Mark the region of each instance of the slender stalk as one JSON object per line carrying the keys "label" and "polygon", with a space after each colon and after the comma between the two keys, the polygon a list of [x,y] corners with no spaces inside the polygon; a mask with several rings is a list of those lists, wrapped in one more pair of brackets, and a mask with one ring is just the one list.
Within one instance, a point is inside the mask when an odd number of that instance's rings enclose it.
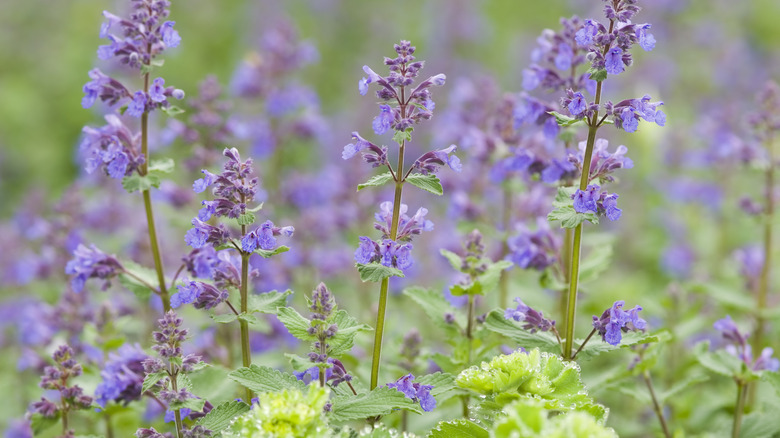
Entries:
{"label": "slender stalk", "polygon": [[[180,410],[176,409],[174,412],[175,425],[176,433],[176,437],[178,438],[181,436],[181,432],[183,428],[182,420]],[[169,370],[170,376],[171,386],[174,393],[178,393],[177,381],[177,377],[178,373],[171,373]]]}
{"label": "slender stalk", "polygon": [[[241,272],[241,281],[240,290],[241,304],[240,302],[241,313],[244,314],[248,312],[248,287],[249,259],[250,255],[241,250],[241,259],[242,263]],[[241,340],[242,356],[242,363],[244,367],[251,367],[251,353],[249,339],[249,334],[248,321],[239,318]],[[252,391],[246,387],[246,402],[251,404],[252,395]],[[241,230],[242,236],[247,234],[246,225],[242,225]]]}
{"label": "slender stalk", "polygon": [[68,436],[68,416],[69,406],[61,393],[62,412],[61,416],[62,422],[62,428],[63,436]]}
{"label": "slender stalk", "polygon": [[[511,220],[512,204],[512,193],[508,187],[504,186],[503,191],[503,209],[502,226],[505,234],[503,237],[502,241],[501,260],[509,253],[508,237]],[[500,276],[499,304],[501,308],[508,308],[509,283],[508,278],[510,270],[502,270]]]}
{"label": "slender stalk", "polygon": [[106,426],[106,438],[114,438],[115,436],[113,428],[111,421],[111,417],[110,414],[106,414],[104,418],[105,418]]}
{"label": "slender stalk", "polygon": [[[571,266],[571,260],[573,241],[573,232],[571,228],[566,228],[563,242],[563,246],[560,253],[561,255],[561,270],[563,274],[565,284],[570,284]],[[560,292],[558,307],[559,305],[559,310],[558,314],[562,316],[565,315],[567,306],[567,293],[568,289],[562,289]],[[562,318],[561,324],[559,326],[560,331],[566,333],[566,319]]]}
{"label": "slender stalk", "polygon": [[662,408],[659,403],[656,396],[652,383],[651,377],[649,371],[645,370],[643,374],[643,377],[650,394],[653,404],[654,410],[663,430],[664,434],[666,438],[671,438],[672,436],[670,433],[664,417]]}
{"label": "slender stalk", "polygon": [[[166,313],[171,309],[170,302],[170,298],[167,289],[158,242],[151,200],[150,191],[147,189],[142,192],[146,214],[150,245],[154,261],[159,284],[159,292],[163,305],[163,309]],[[145,110],[141,117],[141,152],[145,159],[140,169],[140,173],[145,176],[148,172],[148,164],[150,160],[148,149],[148,112]],[[149,72],[143,75],[144,81],[144,92],[148,94],[149,88]]]}
{"label": "slender stalk", "polygon": [[765,193],[766,199],[763,236],[763,246],[764,260],[759,281],[757,300],[757,325],[754,340],[753,350],[759,354],[763,345],[763,338],[765,330],[766,322],[763,311],[766,309],[771,280],[772,251],[773,243],[773,231],[772,227],[774,218],[775,205],[774,198],[774,186],[775,182],[774,169],[774,159],[773,142],[771,138],[766,142],[766,148],[768,152],[769,165],[765,175]]}
{"label": "slender stalk", "polygon": [[733,426],[732,431],[732,438],[739,438],[742,418],[744,411],[746,399],[746,384],[743,382],[738,380],[737,383],[738,388],[736,405],[735,410]]}
{"label": "slender stalk", "polygon": [[596,332],[596,329],[594,328],[579,347],[576,351],[572,356],[571,358],[572,360],[576,358],[576,357]]}
{"label": "slender stalk", "polygon": [[[378,378],[381,354],[382,340],[383,335],[389,285],[389,278],[384,278],[381,283],[380,288],[380,293],[375,332],[375,336],[372,360],[372,367],[370,389],[374,389],[378,384]],[[404,180],[396,180],[395,185],[393,212],[391,222],[391,229],[389,238],[394,241],[397,237],[398,225],[400,214],[401,199]],[[403,175],[404,163],[405,142],[402,142],[399,149],[398,163],[396,170],[396,175]],[[402,105],[402,113],[405,111]]]}
{"label": "slender stalk", "polygon": [[[473,332],[474,324],[475,302],[474,294],[469,294],[468,303],[468,309],[467,322],[466,335],[468,343],[467,366],[470,366],[472,362],[473,348]],[[470,396],[465,394],[462,398],[463,408],[463,417],[467,419],[469,418],[469,408]]]}

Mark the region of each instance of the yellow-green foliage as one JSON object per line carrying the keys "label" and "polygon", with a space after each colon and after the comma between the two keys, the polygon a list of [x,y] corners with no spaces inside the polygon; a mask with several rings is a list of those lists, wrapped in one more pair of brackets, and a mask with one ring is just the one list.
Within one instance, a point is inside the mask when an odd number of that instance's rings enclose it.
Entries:
{"label": "yellow-green foliage", "polygon": [[617,438],[618,436],[613,429],[605,427],[593,417],[585,412],[573,411],[558,415],[552,415],[546,408],[543,401],[530,399],[520,399],[508,405],[504,409],[505,415],[496,421],[493,429],[490,433],[491,438],[565,438],[578,437],[601,438]]}

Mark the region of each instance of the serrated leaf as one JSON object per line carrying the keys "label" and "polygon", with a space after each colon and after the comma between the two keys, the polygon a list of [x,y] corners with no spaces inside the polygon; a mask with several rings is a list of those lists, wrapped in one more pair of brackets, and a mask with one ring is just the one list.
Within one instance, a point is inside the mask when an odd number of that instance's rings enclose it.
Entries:
{"label": "serrated leaf", "polygon": [[265,250],[258,248],[252,253],[258,254],[265,258],[269,258],[276,255],[289,251],[290,249],[289,247],[282,245],[272,250]]}
{"label": "serrated leaf", "polygon": [[780,429],[780,417],[776,412],[752,412],[744,416],[740,432],[740,437],[759,438],[773,438],[778,436],[777,433]]}
{"label": "serrated leaf", "polygon": [[160,159],[152,160],[148,168],[149,172],[162,173],[171,173],[175,167],[175,163],[173,159],[169,158],[162,158]]}
{"label": "serrated leaf", "polygon": [[250,406],[246,403],[239,401],[229,401],[217,406],[197,423],[213,433],[217,433],[229,427],[233,419],[242,414],[250,410]]}
{"label": "serrated leaf", "polygon": [[248,313],[241,313],[238,315],[238,319],[252,325],[258,324],[259,321],[255,315]]}
{"label": "serrated leaf", "polygon": [[367,181],[357,186],[357,191],[361,191],[363,189],[367,187],[372,187],[381,186],[393,180],[392,174],[389,172],[387,172],[382,174],[373,176]]}
{"label": "serrated leaf", "polygon": [[385,266],[376,262],[365,264],[356,264],[360,277],[363,282],[378,282],[393,276],[404,277],[404,275],[402,271],[396,268]]}
{"label": "serrated leaf", "polygon": [[307,358],[304,358],[300,356],[295,354],[285,353],[285,357],[287,357],[294,371],[299,372],[304,371],[310,368],[315,365]]}
{"label": "serrated leaf", "polygon": [[[666,342],[672,338],[671,334],[667,330],[662,330],[655,333],[630,332],[623,333],[621,341],[619,345],[612,345],[600,339],[596,336],[592,337],[583,349],[577,355],[577,360],[587,360],[603,353],[620,349],[626,349],[635,345],[660,342]],[[576,339],[574,345],[579,346],[585,340],[581,339]]]}
{"label": "serrated leaf", "polygon": [[203,410],[206,400],[198,398],[190,398],[183,401],[172,401],[169,405],[169,409],[174,410],[189,409],[194,412],[200,412]]}
{"label": "serrated leaf", "polygon": [[148,286],[137,279],[139,278],[149,285],[155,285],[159,281],[157,276],[156,271],[136,263],[130,260],[122,260],[121,263],[126,271],[133,274],[132,276],[124,273],[119,275],[120,284],[135,294],[141,301],[146,301],[153,291]]}
{"label": "serrated leaf", "polygon": [[531,333],[525,330],[513,320],[506,319],[502,310],[494,310],[488,314],[484,324],[486,328],[492,331],[503,335],[513,340],[520,346],[527,349],[537,347],[543,351],[560,354],[561,350],[554,336],[547,332],[541,332]]}
{"label": "serrated leaf", "polygon": [[250,209],[246,209],[246,211],[250,212],[255,213],[259,211],[263,208],[264,204],[265,203],[261,202],[255,207]]}
{"label": "serrated leaf", "polygon": [[59,422],[60,414],[58,410],[55,415],[51,417],[46,417],[39,413],[32,414],[30,419],[31,423],[31,427],[34,436],[37,436],[43,432]]}
{"label": "serrated leaf", "polygon": [[[441,292],[416,286],[405,288],[403,294],[415,301],[431,320],[433,323],[441,328],[454,334],[460,332],[460,328],[465,325],[465,319],[444,297]],[[455,320],[451,325],[444,320],[445,314],[451,314],[455,316]]]}
{"label": "serrated leaf", "polygon": [[417,377],[414,381],[424,385],[432,385],[433,389],[429,393],[437,398],[437,402],[441,403],[443,399],[439,401],[438,397],[452,390],[457,388],[454,375],[447,373],[437,372],[435,373]]}
{"label": "serrated leaf", "polygon": [[478,276],[476,281],[481,285],[479,294],[485,294],[491,292],[497,288],[500,280],[501,272],[513,266],[512,261],[502,260],[494,263],[488,263],[484,272]]}
{"label": "serrated leaf", "polygon": [[604,81],[607,77],[607,73],[606,69],[598,69],[591,67],[591,68],[587,70],[587,74],[588,74],[590,79],[596,81],[596,82],[600,82]]}
{"label": "serrated leaf", "polygon": [[351,350],[354,345],[354,340],[357,334],[362,331],[373,331],[373,328],[367,325],[358,323],[356,319],[351,316],[344,310],[339,310],[330,318],[330,323],[338,325],[338,330],[335,336],[328,341],[330,345],[330,355],[335,356],[339,356]]}
{"label": "serrated leaf", "polygon": [[311,326],[311,321],[302,316],[294,309],[290,307],[282,307],[277,310],[277,317],[285,326],[292,336],[304,341],[309,342],[315,340],[315,336],[308,333],[308,330]]}
{"label": "serrated leaf", "polygon": [[554,116],[558,125],[565,128],[566,127],[582,125],[586,125],[584,118],[576,119],[562,114],[554,111],[547,112]]}
{"label": "serrated leaf", "polygon": [[693,354],[702,366],[718,374],[729,377],[739,376],[743,374],[743,367],[744,363],[736,357],[731,355],[724,350],[717,350],[713,352],[709,352],[709,342],[705,341],[696,345],[693,350]]}
{"label": "serrated leaf", "polygon": [[454,270],[461,272],[462,270],[463,262],[461,257],[453,252],[449,251],[445,249],[441,249],[440,254],[446,258]]}
{"label": "serrated leaf", "polygon": [[443,188],[439,179],[436,175],[432,174],[425,175],[417,173],[413,173],[406,177],[404,181],[424,190],[437,195],[443,195]]}
{"label": "serrated leaf", "polygon": [[256,218],[255,214],[251,212],[248,211],[236,218],[236,222],[239,226],[250,225],[255,222]]}
{"label": "serrated leaf", "polygon": [[150,390],[162,379],[168,377],[168,373],[164,371],[160,371],[155,373],[147,374],[144,379],[142,387],[142,394]]}
{"label": "serrated leaf", "polygon": [[613,248],[611,244],[601,244],[596,246],[585,256],[581,262],[580,267],[579,281],[582,283],[595,280],[603,272],[609,267],[612,260]]}
{"label": "serrated leaf", "polygon": [[774,371],[776,372],[767,372],[763,373],[761,380],[763,381],[769,382],[774,389],[777,395],[780,396],[780,372]]}
{"label": "serrated leaf", "polygon": [[272,291],[260,294],[253,294],[248,296],[248,310],[251,314],[257,312],[267,314],[276,314],[278,308],[282,307],[286,307],[287,297],[293,293],[290,289],[284,292]]}
{"label": "serrated leaf", "polygon": [[681,392],[695,385],[709,380],[709,377],[705,375],[695,375],[678,382],[666,391],[662,392],[659,396],[659,402],[662,403],[667,400]]}
{"label": "serrated leaf", "polygon": [[548,221],[561,221],[562,228],[575,228],[585,221],[589,221],[598,225],[599,221],[597,214],[591,212],[583,213],[579,213],[574,210],[572,196],[576,191],[577,187],[559,187],[553,204],[554,209],[547,216]]}
{"label": "serrated leaf", "polygon": [[134,172],[134,174],[127,176],[122,179],[122,186],[129,194],[138,191],[143,191],[150,190],[152,187],[159,188],[161,181],[161,179],[159,175],[155,173],[148,173],[144,177]]}
{"label": "serrated leaf", "polygon": [[297,380],[295,376],[278,371],[269,367],[253,364],[249,367],[243,367],[227,374],[230,379],[251,390],[258,393],[269,392],[278,392],[287,389],[295,389],[303,391],[306,385],[301,381]]}
{"label": "serrated leaf", "polygon": [[472,421],[464,419],[456,420],[438,423],[435,429],[431,430],[427,436],[429,438],[487,438],[490,436],[487,430],[484,429]]}
{"label": "serrated leaf", "polygon": [[417,413],[422,413],[420,406],[407,397],[402,393],[394,389],[385,387],[379,387],[369,392],[351,397],[338,397],[334,399],[330,415],[331,421],[346,421],[364,419],[388,414],[395,409],[402,409]]}
{"label": "serrated leaf", "polygon": [[173,105],[169,105],[169,106],[160,108],[169,116],[174,117],[185,112],[185,110],[177,106]]}
{"label": "serrated leaf", "polygon": [[393,140],[399,145],[405,142],[407,142],[411,141],[413,129],[412,127],[408,128],[404,131],[396,131],[393,136]]}
{"label": "serrated leaf", "polygon": [[225,314],[211,314],[210,316],[212,320],[218,323],[227,324],[225,323],[230,323],[237,320],[239,316],[234,313],[227,313]]}

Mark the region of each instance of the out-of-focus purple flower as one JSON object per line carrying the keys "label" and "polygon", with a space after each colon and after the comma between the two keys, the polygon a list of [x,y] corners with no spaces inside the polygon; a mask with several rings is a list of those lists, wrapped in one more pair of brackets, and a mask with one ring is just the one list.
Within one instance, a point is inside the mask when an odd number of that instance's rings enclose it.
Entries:
{"label": "out-of-focus purple flower", "polygon": [[644,24],[640,25],[637,25],[636,35],[639,45],[646,51],[651,51],[655,48],[656,41],[653,35],[647,31],[652,26],[649,24]]}
{"label": "out-of-focus purple flower", "polygon": [[713,325],[730,344],[725,347],[726,351],[744,362],[752,371],[762,371],[766,370],[775,372],[780,369],[780,360],[772,357],[773,349],[769,347],[764,348],[758,358],[754,361],[752,355],[752,348],[747,342],[748,335],[741,332],[729,315],[726,318],[716,321]]}
{"label": "out-of-focus purple flower", "polygon": [[166,46],[170,48],[174,48],[178,46],[181,42],[181,38],[177,31],[173,27],[176,23],[173,21],[165,21],[161,28],[161,34],[163,42]]}
{"label": "out-of-focus purple flower", "polygon": [[758,284],[765,263],[764,250],[759,246],[753,245],[741,248],[735,251],[733,257],[740,266],[740,273],[745,281],[746,287],[750,290],[755,290]]}
{"label": "out-of-focus purple flower", "polygon": [[552,233],[548,221],[540,217],[537,221],[537,227],[536,231],[532,231],[524,226],[518,228],[519,234],[512,236],[506,241],[511,253],[506,257],[521,269],[533,269],[541,271],[554,263],[557,259],[558,250],[560,245],[559,239]]}
{"label": "out-of-focus purple flower", "polygon": [[99,278],[105,280],[103,287],[104,291],[110,284],[109,280],[123,271],[123,267],[113,255],[110,256],[104,253],[94,245],[87,246],[80,244],[73,253],[74,258],[68,262],[65,269],[65,273],[74,276],[71,281],[71,285],[74,291],[78,292],[82,291],[88,278]]}
{"label": "out-of-focus purple flower", "polygon": [[393,113],[389,105],[384,105],[380,105],[380,113],[374,120],[372,125],[374,130],[375,134],[379,135],[383,134],[389,130],[393,121]]}
{"label": "out-of-focus purple flower", "polygon": [[620,344],[623,332],[634,331],[645,331],[647,322],[638,316],[638,312],[642,310],[642,307],[636,306],[628,311],[624,311],[623,307],[625,303],[622,299],[614,303],[611,308],[606,309],[600,317],[593,315],[593,326],[597,333],[601,336],[603,341],[615,346]]}
{"label": "out-of-focus purple flower", "polygon": [[519,322],[523,322],[523,329],[528,330],[532,333],[539,331],[549,331],[555,327],[555,321],[544,318],[543,313],[535,310],[524,304],[521,298],[517,297],[514,301],[518,303],[515,308],[507,308],[505,311],[505,319],[512,320]]}
{"label": "out-of-focus purple flower", "polygon": [[133,117],[141,117],[146,110],[147,98],[146,94],[142,91],[137,91],[133,96],[132,100],[128,105],[126,113]]}
{"label": "out-of-focus purple flower", "polygon": [[693,264],[695,256],[689,245],[683,244],[675,244],[668,247],[663,251],[660,262],[662,269],[671,276],[678,279],[684,279],[690,276],[690,272]]}
{"label": "out-of-focus purple flower", "polygon": [[22,419],[8,421],[10,422],[4,433],[4,438],[33,438],[33,432],[31,426],[30,421]]}
{"label": "out-of-focus purple flower", "polygon": [[417,382],[412,381],[416,378],[410,373],[400,378],[395,382],[388,383],[387,387],[395,389],[403,393],[406,397],[411,399],[415,402],[419,402],[422,409],[427,412],[432,411],[436,406],[436,399],[429,393],[433,389],[433,385],[423,385]]}
{"label": "out-of-focus purple flower", "polygon": [[125,344],[116,351],[109,353],[108,359],[101,372],[102,381],[95,390],[95,400],[103,409],[110,400],[125,404],[140,399],[142,395],[141,391],[145,375],[142,362],[148,358],[138,344]]}

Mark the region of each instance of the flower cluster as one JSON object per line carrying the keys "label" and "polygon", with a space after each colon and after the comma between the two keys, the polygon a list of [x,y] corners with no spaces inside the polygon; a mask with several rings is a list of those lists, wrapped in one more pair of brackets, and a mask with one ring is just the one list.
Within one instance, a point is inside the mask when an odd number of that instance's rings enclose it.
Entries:
{"label": "flower cluster", "polygon": [[417,170],[424,175],[428,175],[430,173],[436,173],[439,167],[446,165],[451,169],[457,172],[462,172],[462,165],[459,158],[453,154],[457,147],[456,145],[452,145],[447,148],[428,152],[419,157],[412,166],[413,169]]}
{"label": "flower cluster", "polygon": [[313,349],[318,352],[312,352],[308,355],[311,361],[317,363],[323,363],[327,361],[329,345],[327,344],[327,340],[335,336],[338,331],[338,326],[335,324],[327,324],[336,309],[336,305],[335,298],[324,283],[320,283],[313,292],[310,306],[312,322],[311,326],[308,330],[308,334],[316,336],[317,340],[314,344]]}
{"label": "flower cluster", "polygon": [[598,185],[592,184],[587,186],[586,190],[578,190],[571,196],[574,201],[573,206],[575,211],[579,213],[593,213],[597,215],[605,216],[611,221],[617,221],[621,216],[622,210],[617,207],[617,199],[620,196],[614,193],[610,194],[606,191],[599,192],[600,188]]}
{"label": "flower cluster", "polygon": [[[165,0],[133,0],[133,10],[126,19],[104,11],[103,15],[108,20],[101,25],[100,37],[108,39],[110,44],[98,47],[98,58],[102,60],[117,58],[120,63],[142,71],[146,68],[144,89],[133,92],[120,81],[105,74],[97,67],[89,72],[90,81],[83,86],[82,107],[89,108],[99,99],[111,106],[122,105],[120,112],[133,117],[139,117],[156,109],[170,109],[169,98],[184,99],[184,91],[166,85],[162,77],[153,78],[150,84],[148,69],[161,63],[153,60],[165,49],[178,46],[182,39],[173,27],[175,22],[165,20],[168,16],[170,3]],[[105,116],[108,124],[101,128],[84,127],[84,137],[80,149],[86,160],[86,170],[90,173],[99,168],[103,168],[106,174],[119,180],[137,169],[147,160],[140,151],[140,137],[133,134],[115,114]]]}
{"label": "flower cluster", "polygon": [[40,414],[45,417],[50,418],[59,414],[65,415],[72,410],[87,409],[92,406],[93,399],[83,394],[82,388],[77,385],[71,385],[68,380],[82,375],[82,368],[73,357],[73,351],[68,345],[61,345],[53,354],[55,365],[46,367],[39,386],[46,390],[59,391],[59,404],[42,397],[40,401],[31,403],[30,412]]}
{"label": "flower cluster", "polygon": [[[330,365],[324,372],[324,382],[330,383],[335,388],[340,384],[346,382],[351,382],[352,378],[341,361],[335,358],[326,358],[328,359],[324,362]],[[319,379],[322,366],[314,366],[302,371],[293,373],[296,378],[308,384]]]}
{"label": "flower cluster", "polygon": [[378,262],[385,266],[394,267],[405,270],[412,266],[413,262],[411,255],[412,246],[410,242],[413,236],[418,235],[425,231],[433,230],[433,223],[425,218],[428,212],[426,208],[419,208],[413,217],[406,215],[409,206],[400,204],[399,222],[395,241],[390,239],[392,225],[393,203],[387,201],[380,204],[380,211],[375,214],[374,228],[382,232],[382,240],[375,241],[365,236],[360,237],[360,244],[355,253],[356,263],[363,264]]}
{"label": "flower cluster", "polygon": [[[625,146],[621,145],[617,147],[614,153],[608,151],[609,144],[607,140],[599,138],[594,143],[589,171],[588,182],[599,180],[603,182],[613,182],[614,178],[610,174],[620,168],[629,169],[633,168],[634,164],[632,160],[626,156],[627,150]],[[579,152],[575,155],[570,153],[569,161],[575,165],[580,172],[582,171],[586,146],[586,142],[580,142],[579,147]]]}
{"label": "flower cluster", "polygon": [[649,122],[653,122],[662,127],[666,124],[666,116],[664,112],[657,108],[663,105],[663,102],[651,102],[651,97],[646,95],[638,99],[627,99],[615,104],[608,102],[604,105],[607,116],[611,116],[617,128],[620,128],[630,133],[637,130],[639,120],[644,120]]}
{"label": "flower cluster", "polygon": [[422,409],[427,412],[432,411],[436,406],[436,399],[429,393],[433,389],[433,385],[424,385],[414,381],[415,377],[410,373],[400,378],[395,382],[387,384],[387,387],[396,389],[404,394],[407,398],[411,399],[415,402],[419,402]]}
{"label": "flower cluster", "polygon": [[109,401],[126,404],[141,398],[143,382],[145,375],[143,362],[149,358],[138,345],[125,344],[116,351],[109,354],[109,358],[100,374],[103,380],[95,390],[95,401],[104,409]]}
{"label": "flower cluster", "polygon": [[517,266],[522,269],[533,269],[541,271],[554,264],[558,258],[558,252],[560,248],[559,237],[554,234],[549,226],[549,222],[544,218],[537,218],[537,229],[534,231],[522,225],[518,225],[518,234],[508,238],[507,243],[508,247],[511,252],[507,255],[507,259],[511,261]]}
{"label": "flower cluster", "polygon": [[171,296],[171,308],[179,308],[181,305],[193,303],[195,308],[208,310],[214,307],[228,299],[229,295],[227,290],[217,288],[213,285],[199,281],[194,281],[184,280],[183,284],[177,285],[178,292]]}
{"label": "flower cluster", "polygon": [[551,320],[544,318],[543,313],[535,310],[524,304],[521,298],[517,297],[514,301],[518,303],[515,308],[509,308],[505,310],[505,319],[512,320],[519,322],[523,322],[523,329],[528,330],[532,333],[539,331],[549,331],[555,329],[555,320]]}
{"label": "flower cluster", "polygon": [[604,311],[601,317],[593,316],[593,327],[596,333],[600,335],[603,341],[613,345],[619,345],[621,341],[623,332],[634,331],[644,331],[647,325],[645,320],[638,316],[638,312],[642,310],[642,307],[636,306],[628,311],[624,311],[623,307],[625,303],[622,299],[615,302],[612,306]]}
{"label": "flower cluster", "polygon": [[752,354],[752,349],[750,345],[747,341],[748,335],[741,332],[728,314],[726,318],[716,321],[713,326],[716,330],[720,331],[724,339],[730,343],[725,348],[728,353],[740,359],[753,371],[761,371],[765,370],[772,371],[776,371],[780,370],[780,360],[772,357],[774,351],[771,347],[767,347],[762,350],[761,355],[754,360]]}
{"label": "flower cluster", "polygon": [[68,262],[65,268],[65,273],[74,276],[71,281],[71,286],[75,292],[81,292],[85,285],[87,279],[92,278],[99,278],[105,280],[103,287],[104,291],[110,284],[109,280],[125,270],[115,256],[105,254],[94,245],[86,246],[80,243],[73,254],[74,258]]}

